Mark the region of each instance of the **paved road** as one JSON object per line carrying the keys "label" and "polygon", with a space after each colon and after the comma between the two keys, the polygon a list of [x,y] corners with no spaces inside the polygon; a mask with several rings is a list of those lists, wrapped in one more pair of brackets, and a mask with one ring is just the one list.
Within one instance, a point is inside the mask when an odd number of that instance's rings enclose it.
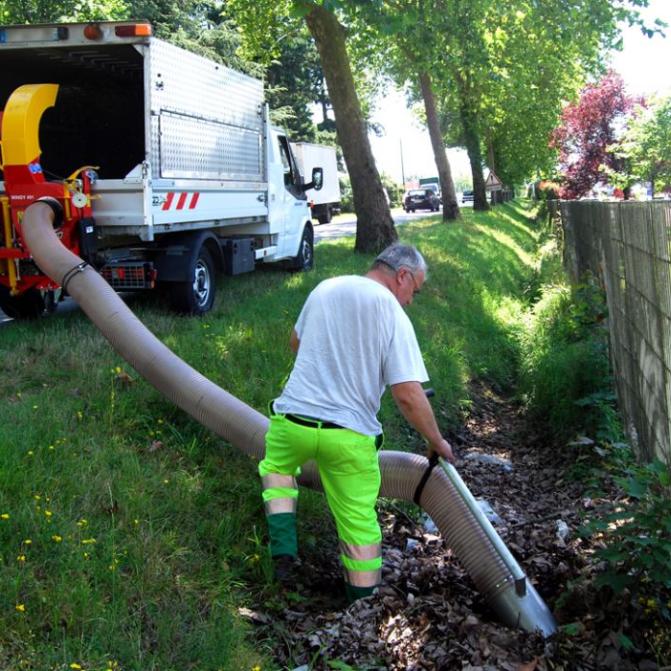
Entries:
{"label": "paved road", "polygon": [[[356,232],[356,218],[353,213],[352,215],[329,224],[316,225],[314,229],[315,233],[315,242],[354,235]],[[401,225],[414,220],[430,217],[440,218],[443,214],[425,211],[410,213],[406,213],[400,210],[396,210],[392,212],[392,216],[396,225]]]}

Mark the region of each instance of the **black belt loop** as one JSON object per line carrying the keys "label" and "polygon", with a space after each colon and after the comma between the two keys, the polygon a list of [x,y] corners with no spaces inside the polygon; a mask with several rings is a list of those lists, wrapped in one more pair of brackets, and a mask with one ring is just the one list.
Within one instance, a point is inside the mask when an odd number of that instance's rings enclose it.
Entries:
{"label": "black belt loop", "polygon": [[439,460],[438,454],[434,452],[431,455],[428,460],[429,464],[425,470],[420,481],[417,486],[413,498],[414,504],[420,505],[420,500],[425,486],[435,466],[438,464]]}

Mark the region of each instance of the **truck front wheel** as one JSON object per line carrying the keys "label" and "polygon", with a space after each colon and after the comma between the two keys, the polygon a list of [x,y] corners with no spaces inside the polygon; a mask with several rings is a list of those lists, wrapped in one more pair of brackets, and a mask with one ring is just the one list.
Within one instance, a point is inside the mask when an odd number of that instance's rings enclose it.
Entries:
{"label": "truck front wheel", "polygon": [[175,283],[171,291],[171,298],[173,307],[180,312],[195,315],[200,315],[210,311],[214,303],[216,288],[213,258],[208,250],[203,246],[194,258],[188,273],[189,281]]}
{"label": "truck front wheel", "polygon": [[314,264],[314,250],[312,229],[308,226],[305,226],[298,253],[292,260],[291,266],[292,270],[299,271],[307,271],[312,269]]}

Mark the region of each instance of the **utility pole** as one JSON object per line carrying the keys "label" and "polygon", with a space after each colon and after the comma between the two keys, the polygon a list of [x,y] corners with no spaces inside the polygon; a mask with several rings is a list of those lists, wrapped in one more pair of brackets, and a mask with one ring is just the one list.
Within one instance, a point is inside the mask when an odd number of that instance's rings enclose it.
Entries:
{"label": "utility pole", "polygon": [[402,138],[399,139],[400,149],[401,168],[402,178],[402,182],[403,188],[405,191],[405,177],[404,168],[403,153]]}

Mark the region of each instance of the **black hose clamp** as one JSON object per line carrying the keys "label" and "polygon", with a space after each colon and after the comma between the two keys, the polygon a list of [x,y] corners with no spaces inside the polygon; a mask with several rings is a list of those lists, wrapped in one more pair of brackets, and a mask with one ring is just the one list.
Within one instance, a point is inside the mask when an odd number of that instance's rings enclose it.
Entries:
{"label": "black hose clamp", "polygon": [[414,504],[420,505],[420,500],[427,482],[434,468],[439,462],[439,455],[435,452],[430,455],[428,461],[428,465],[423,474],[416,488],[413,498]]}
{"label": "black hose clamp", "polygon": [[60,284],[63,290],[63,291],[67,292],[67,287],[72,278],[77,274],[84,271],[89,265],[87,262],[83,261],[72,268],[66,272]]}

